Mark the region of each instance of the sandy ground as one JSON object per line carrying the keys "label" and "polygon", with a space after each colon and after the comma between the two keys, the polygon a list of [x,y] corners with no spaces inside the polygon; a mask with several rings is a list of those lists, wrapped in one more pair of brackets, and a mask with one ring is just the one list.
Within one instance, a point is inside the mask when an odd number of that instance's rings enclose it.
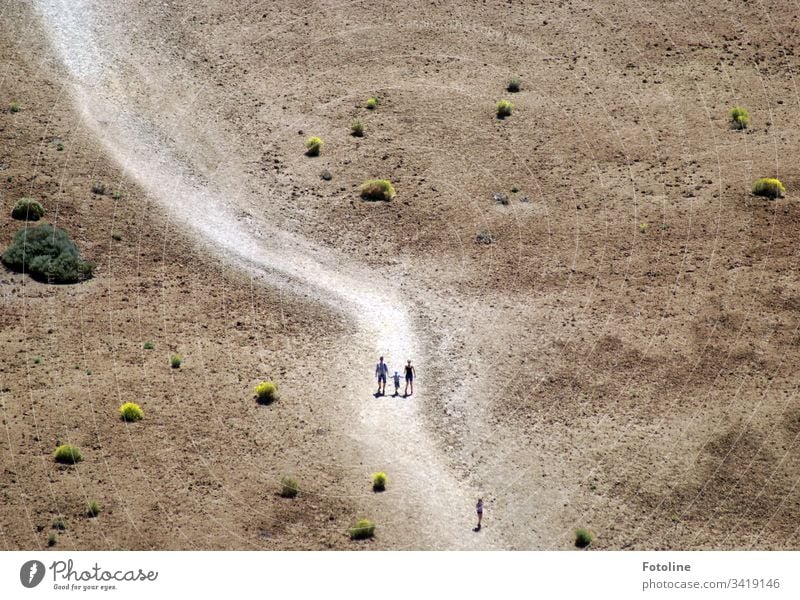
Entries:
{"label": "sandy ground", "polygon": [[[8,273],[2,286],[3,494],[0,528],[6,549],[41,547],[57,514],[70,523],[60,548],[570,548],[576,526],[595,532],[594,548],[795,548],[798,515],[797,258],[795,67],[791,4],[587,3],[348,3],[128,2],[120,4],[42,0],[33,11],[17,1],[3,4],[1,101],[19,100],[22,112],[0,114],[3,211],[22,195],[42,198],[52,220],[67,228],[99,268],[93,282],[54,289]],[[417,394],[407,401],[371,397],[370,366],[385,347],[393,365],[411,352],[421,375]],[[387,204],[359,201],[356,186],[367,177],[390,177],[399,197]],[[48,457],[57,441],[76,440],[90,455],[78,468],[60,469]],[[787,198],[772,203],[749,195],[754,178],[776,175],[788,186]],[[284,398],[268,408],[255,405],[249,388],[265,374],[278,379]],[[117,404],[138,397],[148,413],[147,421],[128,427],[112,418]],[[379,523],[375,541],[354,545],[344,530],[359,515]],[[753,121],[746,133],[729,130],[725,113],[734,103],[749,107]],[[283,473],[296,474],[304,491],[294,502],[274,496]],[[479,494],[487,500],[487,527],[472,533],[472,505]],[[369,491],[369,473],[386,469],[391,489],[380,496]],[[307,158],[301,144],[311,134],[326,140],[321,157]],[[494,119],[493,104],[505,96],[516,104],[510,119]],[[124,192],[121,200],[89,193],[96,179]],[[99,520],[79,514],[90,497],[108,507]],[[524,89],[513,95],[502,88],[510,75],[521,75]],[[166,364],[173,350],[188,357],[179,372]],[[348,135],[355,118],[365,121],[365,138]],[[375,112],[362,107],[373,93],[382,101]],[[20,224],[4,219],[4,243]],[[493,191],[509,196],[508,206],[492,202]],[[491,233],[492,244],[475,243],[478,232]]]}

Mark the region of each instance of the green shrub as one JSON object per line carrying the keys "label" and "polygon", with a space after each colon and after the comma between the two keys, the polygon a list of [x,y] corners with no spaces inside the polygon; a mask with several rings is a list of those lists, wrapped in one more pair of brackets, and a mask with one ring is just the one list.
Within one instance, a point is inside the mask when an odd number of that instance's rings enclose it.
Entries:
{"label": "green shrub", "polygon": [[372,475],[372,480],[373,490],[377,492],[385,491],[388,478],[385,472],[377,472]]}
{"label": "green shrub", "polygon": [[12,218],[19,220],[37,221],[44,215],[45,211],[43,207],[39,202],[29,198],[20,198],[13,208],[11,214]]}
{"label": "green shrub", "polygon": [[363,122],[359,120],[355,120],[351,125],[351,132],[353,136],[358,137],[363,137],[364,133],[364,126]]}
{"label": "green shrub", "polygon": [[782,183],[778,179],[772,178],[761,178],[754,183],[752,189],[752,193],[758,196],[762,196],[770,198],[780,198],[786,191]]}
{"label": "green shrub", "polygon": [[350,535],[351,539],[357,540],[358,539],[365,539],[373,537],[374,535],[375,524],[369,520],[361,519],[351,528],[348,531]]}
{"label": "green shrub", "polygon": [[497,103],[496,108],[497,118],[503,119],[511,115],[513,109],[513,105],[510,101],[506,100],[502,100]]}
{"label": "green shrub", "polygon": [[33,227],[20,229],[15,235],[11,244],[2,256],[2,262],[14,271],[27,272],[35,279],[50,283],[74,283],[91,277],[95,265],[81,259],[78,248],[65,231],[47,223]]}
{"label": "green shrub", "polygon": [[18,113],[21,109],[21,108],[20,104],[16,101],[12,101],[9,105],[9,112],[14,113]]}
{"label": "green shrub", "polygon": [[101,513],[101,508],[98,502],[93,500],[87,504],[86,515],[91,518],[97,517]]}
{"label": "green shrub", "polygon": [[379,100],[375,97],[369,97],[366,103],[366,107],[367,109],[372,110],[376,108],[379,103]]}
{"label": "green shrub", "polygon": [[390,181],[383,179],[378,179],[374,180],[368,180],[363,183],[360,189],[361,197],[366,200],[381,201],[379,200],[387,201],[392,200],[396,195],[396,191]]}
{"label": "green shrub", "polygon": [[514,93],[519,92],[521,88],[521,79],[516,76],[510,78],[507,85],[507,91]]}
{"label": "green shrub", "polygon": [[145,342],[143,345],[143,349],[151,350],[154,349],[154,344],[151,342]]}
{"label": "green shrub", "polygon": [[53,546],[57,544],[57,540],[58,540],[57,536],[55,532],[51,532],[48,537],[48,546],[52,547]]}
{"label": "green shrub", "polygon": [[746,129],[750,121],[749,111],[743,107],[734,107],[729,112],[729,116],[731,128],[740,130],[742,129]]}
{"label": "green shrub", "polygon": [[65,464],[74,464],[83,460],[83,458],[79,448],[70,444],[63,444],[56,449],[54,453],[54,457],[57,462]]}
{"label": "green shrub", "polygon": [[106,185],[101,182],[96,182],[92,184],[91,190],[94,194],[103,195],[106,193]]}
{"label": "green shrub", "polygon": [[126,402],[120,406],[119,411],[122,420],[129,422],[135,422],[143,419],[144,415],[143,411],[138,404],[131,402]]}
{"label": "green shrub", "polygon": [[262,404],[269,404],[278,399],[278,389],[276,384],[271,381],[261,381],[255,386],[254,391],[258,402]]}
{"label": "green shrub", "polygon": [[584,548],[588,546],[592,542],[593,538],[592,534],[587,530],[583,528],[578,528],[575,533],[575,546],[579,548]]}
{"label": "green shrub", "polygon": [[318,156],[324,143],[322,139],[315,136],[308,138],[305,144],[306,150],[307,148],[306,154],[309,156]]}
{"label": "green shrub", "polygon": [[281,487],[280,496],[286,498],[294,498],[299,493],[299,489],[298,482],[294,479],[288,476],[284,476],[281,480]]}
{"label": "green shrub", "polygon": [[53,529],[61,531],[65,531],[67,528],[66,523],[62,517],[55,517],[52,521],[51,525]]}
{"label": "green shrub", "polygon": [[171,368],[176,369],[180,368],[180,367],[182,363],[182,357],[179,355],[172,355],[170,359]]}

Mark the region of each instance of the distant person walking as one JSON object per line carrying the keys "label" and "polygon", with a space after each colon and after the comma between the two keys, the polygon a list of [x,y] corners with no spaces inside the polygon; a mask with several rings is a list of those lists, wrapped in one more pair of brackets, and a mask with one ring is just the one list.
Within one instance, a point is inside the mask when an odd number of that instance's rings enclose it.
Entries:
{"label": "distant person walking", "polygon": [[483,499],[479,498],[476,505],[476,509],[477,517],[478,521],[476,526],[475,531],[480,531],[482,526],[482,520],[484,509]]}
{"label": "distant person walking", "polygon": [[385,388],[387,380],[388,369],[388,365],[384,362],[384,358],[385,357],[381,356],[376,366],[376,370],[375,374],[378,381],[378,389],[377,393],[380,395],[385,395]]}
{"label": "distant person walking", "polygon": [[398,396],[400,384],[400,377],[399,372],[395,371],[393,376],[394,392],[394,396]]}
{"label": "distant person walking", "polygon": [[[413,395],[413,382],[416,377],[415,369],[412,365],[411,360],[408,360],[407,364],[405,367],[405,381],[406,383],[404,395],[405,396]],[[410,388],[410,395],[409,392],[409,386]]]}

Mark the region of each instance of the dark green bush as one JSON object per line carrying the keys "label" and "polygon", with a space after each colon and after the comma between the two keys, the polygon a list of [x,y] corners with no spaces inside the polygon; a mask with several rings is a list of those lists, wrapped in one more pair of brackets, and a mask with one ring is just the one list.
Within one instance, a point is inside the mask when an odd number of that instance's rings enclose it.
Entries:
{"label": "dark green bush", "polygon": [[54,451],[54,458],[57,462],[65,464],[74,464],[83,460],[83,458],[79,448],[70,444],[62,444]]}
{"label": "dark green bush", "polygon": [[369,520],[361,519],[351,528],[348,531],[350,535],[351,539],[364,539],[373,537],[374,535],[375,524]]}
{"label": "dark green bush", "polygon": [[592,534],[587,530],[583,528],[576,529],[575,540],[575,546],[579,548],[584,548],[588,546],[592,542],[593,538]]}
{"label": "dark green bush", "polygon": [[298,482],[294,479],[288,476],[284,476],[281,480],[281,487],[280,496],[286,498],[294,498],[299,493],[299,489]]}
{"label": "dark green bush", "polygon": [[106,185],[101,182],[96,182],[92,184],[91,190],[94,194],[103,195],[106,193]]}
{"label": "dark green bush", "polygon": [[87,508],[86,513],[87,517],[94,518],[98,516],[101,512],[101,508],[98,502],[93,500],[87,504]]}
{"label": "dark green bush", "polygon": [[45,211],[42,205],[38,202],[30,198],[20,198],[13,208],[11,214],[12,218],[19,220],[37,221],[44,215]]}
{"label": "dark green bush", "polygon": [[15,235],[11,245],[2,256],[2,262],[12,270],[20,272],[27,272],[35,279],[49,283],[75,283],[90,278],[95,265],[82,259],[76,245],[65,231],[48,224],[43,224],[35,227],[20,229]]}
{"label": "dark green bush", "polygon": [[521,81],[519,77],[515,76],[509,79],[507,86],[507,91],[514,93],[519,92],[521,87]]}

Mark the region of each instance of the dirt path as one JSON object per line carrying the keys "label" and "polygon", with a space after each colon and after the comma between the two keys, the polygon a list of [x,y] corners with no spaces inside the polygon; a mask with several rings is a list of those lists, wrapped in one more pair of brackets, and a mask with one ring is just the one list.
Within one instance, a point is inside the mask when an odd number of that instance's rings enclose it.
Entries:
{"label": "dirt path", "polygon": [[[255,279],[322,301],[354,321],[353,344],[334,359],[337,367],[346,365],[351,375],[364,379],[353,396],[331,398],[324,395],[332,418],[340,423],[342,436],[356,441],[362,456],[389,472],[393,486],[402,489],[403,506],[382,506],[384,529],[409,529],[409,518],[420,524],[400,539],[411,539],[414,547],[441,548],[488,548],[498,544],[492,535],[473,536],[469,530],[474,495],[449,472],[426,431],[418,407],[427,400],[423,389],[410,400],[386,398],[375,399],[367,376],[379,354],[384,354],[394,371],[410,356],[420,361],[422,345],[412,327],[405,305],[380,274],[362,267],[249,214],[243,219],[240,202],[245,190],[246,173],[237,172],[238,161],[232,157],[224,167],[208,170],[204,146],[180,144],[187,130],[195,128],[199,117],[190,106],[181,106],[183,118],[158,122],[160,116],[141,111],[142,97],[158,93],[169,97],[173,81],[157,80],[159,73],[170,73],[169,67],[146,71],[147,86],[131,92],[131,70],[142,69],[138,82],[148,63],[133,46],[127,47],[96,31],[117,17],[104,13],[104,4],[85,1],[40,0],[37,4],[55,47],[74,83],[74,101],[79,113],[109,153],[137,183],[164,207],[176,223],[189,226],[201,243],[224,255],[232,265],[250,271]],[[174,89],[175,97],[187,98],[187,89]],[[207,129],[206,134],[212,139],[217,132]],[[202,95],[202,86],[192,91]],[[229,139],[227,150],[236,143]]]}

